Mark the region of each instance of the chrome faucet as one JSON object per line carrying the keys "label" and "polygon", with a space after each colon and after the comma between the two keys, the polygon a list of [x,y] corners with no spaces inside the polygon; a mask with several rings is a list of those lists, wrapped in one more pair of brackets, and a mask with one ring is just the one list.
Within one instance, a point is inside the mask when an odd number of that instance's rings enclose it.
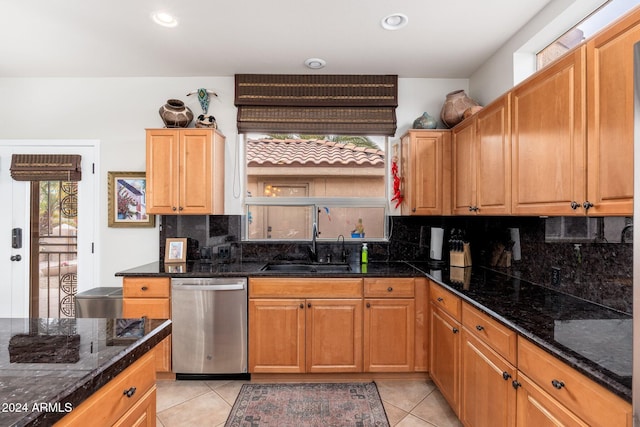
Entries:
{"label": "chrome faucet", "polygon": [[311,253],[312,261],[315,262],[318,260],[317,251],[317,242],[316,242],[318,235],[317,223],[314,222],[312,228],[312,240]]}

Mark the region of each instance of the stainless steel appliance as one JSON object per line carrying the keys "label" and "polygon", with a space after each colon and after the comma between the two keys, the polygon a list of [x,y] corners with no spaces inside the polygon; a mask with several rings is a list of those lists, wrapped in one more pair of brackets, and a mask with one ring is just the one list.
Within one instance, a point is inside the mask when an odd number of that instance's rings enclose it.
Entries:
{"label": "stainless steel appliance", "polygon": [[123,299],[122,287],[97,287],[75,294],[75,318],[122,318],[122,297]]}
{"label": "stainless steel appliance", "polygon": [[172,369],[178,379],[231,378],[248,378],[247,367],[247,278],[172,278]]}

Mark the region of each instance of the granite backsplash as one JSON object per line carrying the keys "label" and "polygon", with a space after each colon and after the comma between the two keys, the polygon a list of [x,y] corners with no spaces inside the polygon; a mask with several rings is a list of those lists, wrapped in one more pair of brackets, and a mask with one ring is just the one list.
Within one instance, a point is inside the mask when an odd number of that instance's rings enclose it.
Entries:
{"label": "granite backsplash", "polygon": [[[447,242],[452,229],[463,229],[471,244],[473,265],[490,265],[492,248],[498,243],[509,240],[508,228],[518,228],[520,236],[521,260],[512,262],[510,267],[495,268],[529,281],[631,314],[632,310],[632,271],[633,245],[629,243],[581,243],[577,246],[573,243],[545,243],[545,219],[537,217],[389,217],[390,238],[388,242],[368,242],[370,261],[427,261],[429,256],[430,227],[441,227],[445,229],[444,260],[448,251]],[[248,261],[294,260],[309,259],[309,242],[241,242],[242,217],[238,215],[217,216],[161,216],[160,241],[164,242],[165,238],[186,237],[190,239],[188,259],[211,256],[213,262],[227,262],[240,259]],[[319,258],[325,261],[329,255],[332,262],[340,262],[343,254],[342,243],[320,240],[317,245]],[[361,244],[348,241],[344,245],[345,253],[349,260],[357,260]],[[559,267],[560,283],[552,286],[551,267]],[[160,244],[159,259],[164,259],[164,244]],[[224,248],[223,253],[229,255],[219,256],[219,248]]]}

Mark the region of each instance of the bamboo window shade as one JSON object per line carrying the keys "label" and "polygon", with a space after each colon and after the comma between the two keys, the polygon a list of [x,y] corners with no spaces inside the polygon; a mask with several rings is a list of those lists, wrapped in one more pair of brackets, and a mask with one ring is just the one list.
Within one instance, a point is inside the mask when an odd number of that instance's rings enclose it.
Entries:
{"label": "bamboo window shade", "polygon": [[397,83],[397,75],[288,75],[236,74],[235,79],[235,104],[238,108],[237,122],[238,132],[242,133],[251,132],[360,135],[379,135],[394,136],[396,131]]}
{"label": "bamboo window shade", "polygon": [[10,172],[13,179],[17,181],[81,181],[81,156],[70,154],[13,154],[11,163]]}

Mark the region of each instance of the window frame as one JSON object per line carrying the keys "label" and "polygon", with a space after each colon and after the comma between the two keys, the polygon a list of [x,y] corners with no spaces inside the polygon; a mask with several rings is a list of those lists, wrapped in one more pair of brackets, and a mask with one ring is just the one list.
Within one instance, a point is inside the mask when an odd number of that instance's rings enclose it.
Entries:
{"label": "window frame", "polygon": [[[384,160],[384,196],[378,197],[264,197],[249,196],[248,191],[248,173],[246,159],[246,140],[254,138],[253,133],[241,133],[237,135],[242,142],[242,162],[244,194],[242,204],[243,218],[242,222],[241,239],[245,242],[289,242],[293,241],[310,242],[312,239],[281,239],[265,238],[261,239],[249,238],[249,218],[247,214],[249,206],[312,206],[312,217],[311,226],[318,223],[318,209],[328,206],[338,208],[383,208],[383,238],[353,238],[345,235],[345,241],[371,241],[388,242],[390,229],[388,218],[390,214],[389,201],[389,155],[390,137],[382,135],[385,155]],[[334,241],[337,237],[323,237],[319,235],[316,240],[325,242]],[[309,235],[312,235],[312,230],[309,230]]]}

